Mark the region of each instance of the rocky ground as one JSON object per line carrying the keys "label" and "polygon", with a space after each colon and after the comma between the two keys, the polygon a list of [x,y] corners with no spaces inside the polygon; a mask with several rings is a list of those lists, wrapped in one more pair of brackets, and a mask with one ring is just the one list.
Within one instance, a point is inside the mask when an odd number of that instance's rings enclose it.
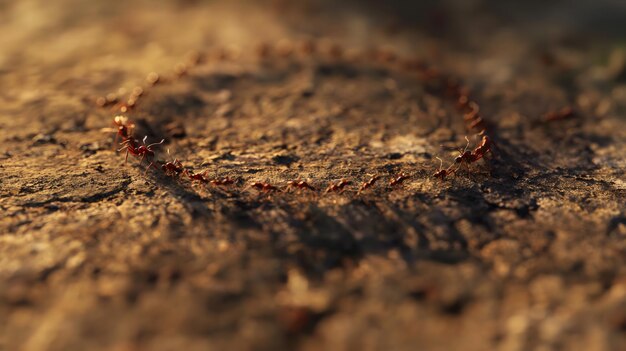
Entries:
{"label": "rocky ground", "polygon": [[[49,1],[0,2],[0,172],[0,350],[621,350],[626,348],[626,118],[626,51],[621,39],[623,6],[609,1],[514,5],[506,2],[466,1],[424,4],[320,1],[146,1],[120,2],[63,0]],[[438,156],[449,165],[469,138],[473,149],[480,138],[467,131],[462,116],[439,86],[387,59],[360,55],[376,49],[392,50],[405,58],[417,57],[463,82],[479,103],[495,145],[492,156],[442,182],[432,176],[439,168]],[[138,85],[146,90],[136,108],[125,114],[137,124],[136,135],[166,142],[155,148],[159,160],[181,159],[187,169],[236,180],[234,185],[219,187],[168,176],[118,152],[111,128],[118,106],[97,107],[98,97],[124,97]],[[305,180],[317,189],[263,194],[249,187],[251,182],[265,182],[283,188],[289,180]],[[174,72],[201,52],[204,59],[178,79]],[[353,182],[340,193],[323,193],[327,186],[344,178]],[[545,114],[570,106],[575,114],[549,122]],[[382,176],[375,186],[358,194],[359,185],[374,175]],[[397,187],[388,182],[403,172],[410,177]],[[160,81],[152,88],[145,78],[158,71]]]}

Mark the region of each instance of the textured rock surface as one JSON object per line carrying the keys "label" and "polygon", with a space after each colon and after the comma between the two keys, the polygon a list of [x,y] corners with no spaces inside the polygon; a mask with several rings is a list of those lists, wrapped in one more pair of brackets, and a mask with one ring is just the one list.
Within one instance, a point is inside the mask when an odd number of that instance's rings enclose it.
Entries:
{"label": "textured rock surface", "polygon": [[[619,4],[542,8],[479,1],[405,7],[401,1],[384,8],[349,3],[268,1],[168,2],[137,1],[112,5],[102,1],[24,1],[0,4],[0,46],[0,350],[257,350],[261,349],[398,350],[502,349],[618,350],[626,348],[626,160],[626,87],[623,50],[607,31],[594,33],[599,13],[623,14]],[[467,132],[453,105],[412,74],[367,62],[297,54],[257,60],[254,48],[263,41],[281,48],[308,38],[329,38],[349,49],[390,48],[406,56],[418,55],[461,78],[474,92],[497,143],[493,158],[443,183],[432,178],[440,157],[451,163]],[[97,97],[143,84],[149,71],[168,72],[191,51],[236,47],[241,56],[228,61],[209,60],[180,79],[151,88],[131,117],[151,140],[168,139],[165,148],[194,170],[238,179],[238,185],[221,189],[167,178],[115,153],[110,127],[114,111],[94,106]],[[359,184],[375,173],[384,176],[375,188],[357,196],[355,184],[342,194],[295,192],[264,196],[244,187],[253,180],[283,185],[289,180],[305,179],[318,189],[345,177]],[[573,118],[546,123],[542,115],[570,104],[577,110]],[[412,176],[401,187],[389,188],[387,179],[404,171]],[[577,17],[555,22],[562,12]]]}

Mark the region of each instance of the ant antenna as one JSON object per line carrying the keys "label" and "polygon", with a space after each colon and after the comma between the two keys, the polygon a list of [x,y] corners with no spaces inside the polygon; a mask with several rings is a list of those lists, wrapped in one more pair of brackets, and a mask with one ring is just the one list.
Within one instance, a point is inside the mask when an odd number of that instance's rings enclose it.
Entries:
{"label": "ant antenna", "polygon": [[[162,139],[161,141],[157,143],[153,143],[146,146],[148,148],[149,148],[155,145],[159,145],[163,143],[165,140],[166,139]],[[147,136],[146,137],[147,139]],[[145,141],[145,138],[144,139]],[[145,145],[145,142],[144,143]]]}
{"label": "ant antenna", "polygon": [[469,138],[466,136],[465,135],[465,139],[467,142],[465,149],[460,153],[463,154],[468,150],[470,142]]}
{"label": "ant antenna", "polygon": [[440,162],[440,166],[439,168],[440,170],[443,169],[443,160],[441,158],[437,157],[436,157]]}

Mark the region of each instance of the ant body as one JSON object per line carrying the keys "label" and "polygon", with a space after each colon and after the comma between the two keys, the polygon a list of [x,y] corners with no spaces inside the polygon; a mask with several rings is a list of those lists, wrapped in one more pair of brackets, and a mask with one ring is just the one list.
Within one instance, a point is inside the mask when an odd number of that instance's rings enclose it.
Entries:
{"label": "ant body", "polygon": [[194,173],[188,170],[184,170],[183,173],[184,174],[193,182],[207,183],[206,175],[207,173],[206,171],[202,173]]}
{"label": "ant body", "polygon": [[460,149],[459,154],[460,155],[455,158],[454,163],[459,165],[459,168],[461,164],[466,164],[469,169],[469,165],[473,162],[475,162],[473,153],[468,150],[470,142],[468,137],[466,136],[465,138],[467,142],[465,149],[461,151]]}
{"label": "ant body", "polygon": [[472,151],[472,162],[475,162],[479,160],[492,150],[493,142],[487,135],[483,135],[482,137],[481,144]]}
{"label": "ant body", "polygon": [[126,116],[119,115],[114,117],[114,123],[117,127],[117,133],[115,142],[117,142],[117,137],[119,136],[124,140],[132,137],[133,132],[135,127],[135,124],[129,120]]}
{"label": "ant body", "polygon": [[394,178],[390,181],[390,186],[392,186],[392,187],[400,184],[410,177],[410,176],[405,173],[400,173],[399,175]]}
{"label": "ant body", "polygon": [[365,190],[373,186],[379,178],[381,177],[377,175],[373,175],[367,182],[363,182],[357,193],[358,194],[359,194]]}
{"label": "ant body", "polygon": [[557,121],[569,118],[573,116],[574,115],[574,111],[571,106],[567,106],[557,111],[553,111],[548,113],[544,115],[544,120],[547,122]]}
{"label": "ant body", "polygon": [[295,189],[306,189],[312,191],[316,191],[316,189],[305,181],[289,181],[287,184],[288,188]]}
{"label": "ant body", "polygon": [[[175,158],[173,162],[167,162],[161,165],[161,168],[164,173],[169,176],[177,176],[185,172],[182,162]],[[167,152],[169,156],[169,148]]]}
{"label": "ant body", "polygon": [[161,168],[166,175],[171,176],[177,176],[184,172],[184,169],[182,163],[177,159],[176,159],[172,162],[168,162],[161,165]]}
{"label": "ant body", "polygon": [[119,115],[114,117],[113,123],[116,128],[102,128],[101,130],[104,132],[110,132],[115,131],[116,133],[114,144],[115,145],[120,137],[122,140],[126,140],[132,137],[135,126],[135,124],[129,120],[126,116]]}
{"label": "ant body", "polygon": [[278,188],[268,183],[256,182],[250,183],[250,187],[254,188],[261,192],[268,193],[277,191],[281,191]]}
{"label": "ant body", "polygon": [[470,110],[464,115],[464,119],[467,124],[467,130],[485,130],[485,122],[479,113],[480,109],[477,103],[473,101],[468,101],[465,106],[465,108]]}
{"label": "ant body", "polygon": [[467,144],[464,150],[459,152],[459,156],[455,157],[454,163],[459,165],[456,170],[464,163],[467,167],[469,172],[469,165],[483,158],[487,153],[491,152],[492,147],[493,143],[487,135],[483,135],[481,142],[476,148],[470,152],[468,149],[470,141],[466,136]]}
{"label": "ant body", "polygon": [[138,146],[137,140],[132,138],[125,139],[121,144],[124,145],[118,152],[126,149],[126,153],[125,162],[127,162],[128,156],[130,154],[136,157],[141,156],[140,165],[143,161],[147,156],[151,163],[147,166],[146,172],[151,167],[152,167],[154,163],[153,159],[155,155],[154,151],[152,148],[153,146],[162,144],[165,140],[164,138],[159,142],[146,145],[147,135],[142,139],[143,145]]}
{"label": "ant body", "polygon": [[330,184],[326,190],[326,193],[334,192],[338,192],[340,193],[344,191],[344,188],[352,183],[351,181],[345,179],[341,179],[338,183],[334,184]]}
{"label": "ant body", "polygon": [[214,179],[210,181],[210,185],[211,184],[215,186],[227,186],[231,185],[235,183],[235,180],[231,178],[227,177],[219,179]]}

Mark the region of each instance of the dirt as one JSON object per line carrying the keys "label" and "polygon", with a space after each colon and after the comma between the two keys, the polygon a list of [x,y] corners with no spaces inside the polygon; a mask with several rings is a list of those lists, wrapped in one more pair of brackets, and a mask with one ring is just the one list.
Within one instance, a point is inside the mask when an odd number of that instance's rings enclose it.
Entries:
{"label": "dirt", "polygon": [[[114,4],[65,0],[0,3],[0,45],[0,310],[0,350],[456,350],[621,350],[626,348],[626,128],[625,50],[616,27],[598,13],[624,14],[620,5],[609,2],[522,6],[490,1],[409,4],[399,0],[384,6],[372,2],[288,1],[137,1]],[[489,156],[443,181],[433,178],[441,160],[449,166],[469,139],[472,150],[481,138],[467,130],[462,116],[441,87],[395,62],[383,62],[361,55],[382,48],[405,58],[417,57],[469,86],[496,145]],[[170,176],[120,152],[111,128],[117,108],[96,106],[97,99],[111,93],[123,98],[138,84],[147,90],[135,109],[125,114],[137,124],[136,137],[166,143],[154,147],[159,161],[181,160],[187,169],[214,178],[232,177],[234,185],[219,187]],[[202,52],[205,59],[178,79],[174,66],[187,60]],[[281,187],[281,192],[263,193],[249,187],[253,181]],[[290,180],[307,181],[316,191],[285,189]],[[342,192],[324,193],[327,187],[343,179],[353,182]],[[545,114],[570,106],[575,113],[550,121]],[[377,174],[381,177],[373,187],[358,193],[359,185]],[[159,72],[159,81],[153,88],[145,80],[150,72]],[[389,181],[405,172],[409,179],[392,187]],[[320,50],[309,54],[303,47],[312,40]],[[259,58],[259,44],[275,49]]]}

